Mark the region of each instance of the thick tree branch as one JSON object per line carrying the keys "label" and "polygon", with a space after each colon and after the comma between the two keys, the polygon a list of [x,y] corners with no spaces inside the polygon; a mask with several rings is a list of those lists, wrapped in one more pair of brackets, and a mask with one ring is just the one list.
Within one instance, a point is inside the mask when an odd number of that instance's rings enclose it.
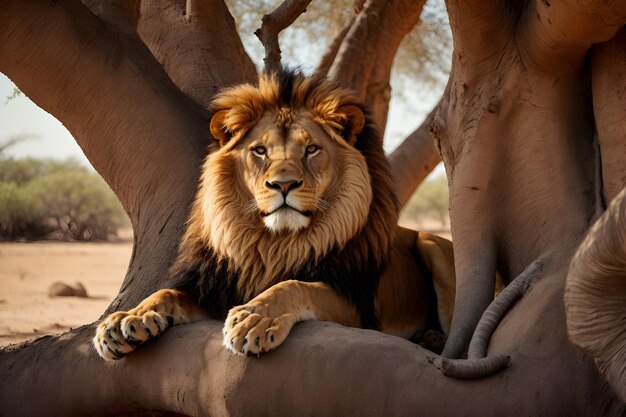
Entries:
{"label": "thick tree branch", "polygon": [[494,334],[491,351],[510,353],[515,362],[501,377],[478,380],[468,384],[445,378],[433,364],[435,355],[405,340],[372,331],[352,329],[329,323],[312,321],[297,325],[281,348],[257,358],[232,355],[222,345],[221,322],[209,321],[171,328],[157,340],[142,347],[119,362],[111,363],[98,358],[90,342],[95,328],[88,326],[59,337],[44,338],[25,348],[0,352],[0,372],[7,383],[0,384],[0,414],[17,416],[126,414],[143,410],[166,411],[187,415],[276,416],[314,415],[361,415],[376,416],[405,415],[452,416],[463,410],[463,416],[492,416],[509,414],[543,416],[568,415],[595,415],[599,408],[606,415],[616,416],[625,414],[624,405],[604,385],[592,362],[566,341],[563,312],[554,315],[554,303],[560,299],[566,270],[564,266],[548,273],[505,319],[505,324]]}
{"label": "thick tree branch", "polygon": [[418,22],[425,1],[413,1],[405,0],[394,2],[389,2],[382,0],[373,0],[365,3],[363,10],[358,14],[355,22],[347,34],[338,52],[335,60],[329,72],[329,76],[355,91],[358,97],[366,103],[379,127],[384,130],[387,118],[390,89],[389,81],[393,60],[404,36],[411,31]]}
{"label": "thick tree branch", "polygon": [[513,6],[524,4],[520,1],[494,0],[448,0],[446,3],[452,34],[455,58],[465,64],[466,70],[481,73],[485,65],[493,59],[500,59],[500,52],[511,39],[513,32],[513,26],[515,19],[521,12]]}
{"label": "thick tree branch", "polygon": [[279,70],[281,63],[281,52],[278,41],[278,37],[280,32],[292,24],[302,13],[306,12],[306,8],[310,4],[311,0],[286,0],[272,12],[263,16],[262,21],[262,26],[255,33],[264,47],[265,51],[264,64],[265,62],[264,72],[268,73]]}
{"label": "thick tree branch", "polygon": [[136,35],[135,26],[139,9],[139,4],[141,0],[81,0],[84,5],[93,13],[96,15],[112,29],[131,35]]}
{"label": "thick tree branch", "polygon": [[179,1],[167,0],[141,1],[136,24],[137,32],[172,80],[181,90],[204,108],[207,108],[210,101],[220,88],[245,82],[253,82],[256,78],[255,66],[245,51],[236,29],[234,20],[222,0],[187,0],[186,5]]}
{"label": "thick tree branch", "polygon": [[389,156],[391,171],[397,194],[399,201],[402,207],[408,201],[416,189],[441,160],[440,155],[430,134],[430,127],[438,106],[434,108],[418,128],[407,137]]}

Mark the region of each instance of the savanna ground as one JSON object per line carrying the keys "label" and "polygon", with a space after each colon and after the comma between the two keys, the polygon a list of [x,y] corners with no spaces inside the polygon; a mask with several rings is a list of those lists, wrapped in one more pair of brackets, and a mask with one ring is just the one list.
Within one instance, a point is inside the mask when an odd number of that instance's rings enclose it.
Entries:
{"label": "savanna ground", "polygon": [[[51,334],[58,334],[98,319],[118,293],[127,269],[132,250],[132,231],[119,232],[120,242],[67,242],[49,241],[22,243],[0,243],[0,347]],[[88,298],[70,297],[48,297],[47,289],[53,282],[62,282],[73,285],[78,281],[83,284],[88,294]],[[451,238],[446,230],[439,232],[440,223],[428,220],[420,222],[405,220],[402,225],[407,227],[433,230],[444,237]]]}
{"label": "savanna ground", "polygon": [[[62,333],[70,329],[97,320],[118,292],[127,269],[132,250],[132,241],[125,239],[119,242],[91,242],[87,243],[65,242],[0,243],[0,346],[16,343],[48,334]],[[49,298],[47,292],[49,285],[57,281],[73,285],[77,281],[81,282],[87,290],[88,298],[68,297]]]}

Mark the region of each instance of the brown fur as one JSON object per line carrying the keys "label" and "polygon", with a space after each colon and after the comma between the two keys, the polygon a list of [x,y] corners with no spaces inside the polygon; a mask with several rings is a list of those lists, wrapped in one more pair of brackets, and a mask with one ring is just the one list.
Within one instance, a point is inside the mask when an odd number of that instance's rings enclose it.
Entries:
{"label": "brown fur", "polygon": [[[279,346],[295,323],[312,318],[335,321],[345,325],[375,327],[392,334],[409,338],[431,326],[448,329],[454,292],[454,271],[450,241],[397,228],[398,209],[380,137],[360,105],[350,93],[327,80],[288,72],[287,77],[261,76],[258,86],[242,85],[225,90],[212,103],[211,133],[221,144],[220,150],[208,156],[203,166],[199,189],[172,273],[183,282],[173,286],[192,297],[214,316],[221,317],[224,307],[231,308],[224,326],[225,346],[235,352],[259,353]],[[116,331],[121,320],[113,318],[102,323],[94,341],[102,357],[107,332]],[[157,293],[139,306],[161,309]],[[275,207],[277,199],[290,207],[280,211]],[[298,185],[294,190],[279,189],[293,183]],[[317,146],[311,154],[307,154],[310,144]]]}

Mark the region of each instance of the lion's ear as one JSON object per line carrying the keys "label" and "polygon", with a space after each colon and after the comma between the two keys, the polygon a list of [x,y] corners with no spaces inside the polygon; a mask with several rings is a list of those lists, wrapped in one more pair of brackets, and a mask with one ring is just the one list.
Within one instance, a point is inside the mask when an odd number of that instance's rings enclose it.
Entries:
{"label": "lion's ear", "polygon": [[346,105],[339,108],[336,112],[344,116],[342,122],[339,122],[343,125],[342,135],[349,144],[353,146],[355,145],[357,136],[360,134],[365,124],[365,117],[363,111],[357,105]]}
{"label": "lion's ear", "polygon": [[216,113],[212,116],[210,123],[210,131],[213,138],[220,142],[220,146],[224,146],[228,141],[231,137],[224,123],[224,120],[229,110],[221,110]]}

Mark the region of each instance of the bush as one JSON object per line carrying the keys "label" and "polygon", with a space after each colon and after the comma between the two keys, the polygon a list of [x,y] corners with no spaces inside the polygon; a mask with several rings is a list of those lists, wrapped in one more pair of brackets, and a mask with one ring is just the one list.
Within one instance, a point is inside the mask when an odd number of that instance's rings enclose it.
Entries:
{"label": "bush", "polygon": [[15,183],[0,182],[0,237],[10,240],[14,240],[21,237],[33,239],[40,235],[45,233],[36,220],[40,217],[42,204],[37,199],[30,195],[22,188]]}
{"label": "bush", "polygon": [[449,201],[449,195],[447,179],[445,175],[440,175],[423,182],[411,197],[401,212],[401,218],[405,221],[422,223],[427,220],[435,221],[440,223],[442,228],[447,228],[449,223],[449,215],[448,211]]}
{"label": "bush", "polygon": [[21,186],[25,185],[34,180],[59,172],[89,172],[84,168],[76,160],[70,159],[60,161],[56,160],[44,160],[32,158],[22,158],[18,159],[10,158],[0,158],[0,183],[15,183]]}
{"label": "bush", "polygon": [[127,221],[121,205],[106,183],[96,174],[88,171],[73,160],[64,161],[40,160],[30,158],[20,159],[0,159],[0,238],[5,240],[26,239],[30,240],[46,238],[69,240],[85,240],[108,239],[116,234],[118,228]]}

